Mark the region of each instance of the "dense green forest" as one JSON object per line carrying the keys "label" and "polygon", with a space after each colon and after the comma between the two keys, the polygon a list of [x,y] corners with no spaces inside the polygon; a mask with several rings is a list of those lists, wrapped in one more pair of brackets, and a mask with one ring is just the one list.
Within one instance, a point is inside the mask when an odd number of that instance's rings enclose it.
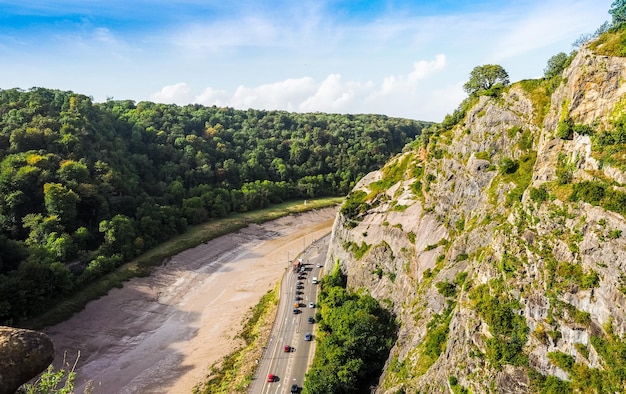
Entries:
{"label": "dense green forest", "polygon": [[332,273],[322,278],[316,318],[319,325],[317,333],[317,347],[313,362],[305,378],[303,394],[323,394],[327,393],[344,394],[370,392],[372,386],[376,385],[390,351],[396,339],[397,325],[391,313],[380,305],[378,301],[365,292],[354,292],[346,289],[346,277],[336,263]]}
{"label": "dense green forest", "polygon": [[17,324],[21,319],[39,313],[60,295],[70,293],[144,251],[185,230],[187,226],[227,215],[232,212],[244,212],[286,200],[346,194],[365,173],[378,168],[417,136],[428,123],[375,115],[298,114],[279,111],[240,110],[196,105],[183,106],[127,101],[93,102],[89,97],[71,92],[34,88],[27,91],[18,89],[0,90],[0,324]]}

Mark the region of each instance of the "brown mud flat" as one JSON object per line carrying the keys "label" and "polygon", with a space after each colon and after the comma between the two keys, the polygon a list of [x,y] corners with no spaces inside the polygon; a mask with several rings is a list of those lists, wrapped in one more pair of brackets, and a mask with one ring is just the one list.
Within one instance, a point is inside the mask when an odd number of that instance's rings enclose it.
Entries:
{"label": "brown mud flat", "polygon": [[338,208],[326,208],[293,215],[259,225],[253,224],[235,233],[220,237],[174,256],[165,264],[155,269],[149,277],[135,278],[125,283],[122,289],[113,289],[105,296],[88,304],[85,309],[66,321],[43,330],[53,338],[56,351],[55,366],[60,367],[64,358],[72,365],[80,351],[76,372],[77,392],[83,392],[85,387],[92,386],[92,393],[187,393],[207,375],[209,366],[228,354],[239,345],[236,336],[250,307],[254,306],[265,293],[274,287],[292,260],[310,244],[330,232]]}

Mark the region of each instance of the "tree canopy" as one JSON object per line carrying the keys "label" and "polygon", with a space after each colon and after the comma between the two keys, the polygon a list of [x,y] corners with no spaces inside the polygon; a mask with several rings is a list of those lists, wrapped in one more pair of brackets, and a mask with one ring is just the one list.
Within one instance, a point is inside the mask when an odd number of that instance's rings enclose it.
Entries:
{"label": "tree canopy", "polygon": [[397,329],[393,316],[372,297],[364,292],[352,292],[345,289],[346,279],[337,264],[333,273],[324,277],[321,283],[322,290],[318,299],[318,311],[316,315],[319,326],[317,333],[317,346],[313,362],[305,377],[303,394],[343,393],[345,394],[369,392],[372,385],[376,384],[396,337]]}
{"label": "tree canopy", "polygon": [[548,59],[546,67],[544,70],[544,78],[549,79],[561,75],[562,73],[569,65],[571,63],[572,57],[563,52],[561,52]]}
{"label": "tree canopy", "polygon": [[626,21],[626,0],[614,0],[608,12],[612,17],[612,22],[613,26],[618,27],[622,27]]}
{"label": "tree canopy", "polygon": [[493,64],[484,64],[486,65],[477,66],[471,71],[469,80],[463,86],[464,90],[470,95],[479,94],[486,92],[493,88],[505,86],[509,84],[509,76],[505,69],[502,66]]}
{"label": "tree canopy", "polygon": [[237,212],[244,212],[286,200],[346,194],[360,177],[382,165],[417,136],[428,123],[379,115],[296,114],[283,111],[240,110],[196,105],[180,106],[122,100],[94,103],[89,97],[71,92],[34,88],[27,91],[18,89],[0,90],[0,324],[14,322],[42,311],[57,295],[67,293],[110,271],[123,262],[185,230],[188,226]]}

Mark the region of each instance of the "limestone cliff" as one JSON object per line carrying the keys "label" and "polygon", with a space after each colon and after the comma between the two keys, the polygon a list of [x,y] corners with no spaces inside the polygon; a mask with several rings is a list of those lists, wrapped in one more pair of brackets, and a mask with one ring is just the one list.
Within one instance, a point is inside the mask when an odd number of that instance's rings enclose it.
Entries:
{"label": "limestone cliff", "polygon": [[366,289],[397,314],[401,327],[377,389],[377,393],[454,392],[493,392],[522,393],[553,389],[562,392],[588,387],[603,392],[626,392],[626,217],[626,138],[620,139],[626,120],[626,58],[603,56],[583,47],[553,87],[546,81],[520,81],[493,97],[481,96],[465,113],[463,120],[449,130],[441,130],[389,162],[384,168],[363,178],[350,194],[335,223],[328,263],[338,262],[348,277],[348,287]]}

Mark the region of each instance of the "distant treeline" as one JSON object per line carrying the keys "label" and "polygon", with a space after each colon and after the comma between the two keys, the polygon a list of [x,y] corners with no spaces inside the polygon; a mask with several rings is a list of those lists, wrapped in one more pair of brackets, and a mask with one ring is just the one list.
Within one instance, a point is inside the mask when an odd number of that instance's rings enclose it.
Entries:
{"label": "distant treeline", "polygon": [[34,88],[28,91],[16,89],[0,91],[0,323],[10,324],[42,311],[57,296],[69,293],[161,242],[185,231],[187,226],[238,212],[253,210],[286,200],[347,194],[359,178],[382,165],[418,135],[430,123],[375,115],[299,114],[280,111],[239,110],[197,105],[182,106],[129,101],[92,102],[89,97],[71,92]]}

